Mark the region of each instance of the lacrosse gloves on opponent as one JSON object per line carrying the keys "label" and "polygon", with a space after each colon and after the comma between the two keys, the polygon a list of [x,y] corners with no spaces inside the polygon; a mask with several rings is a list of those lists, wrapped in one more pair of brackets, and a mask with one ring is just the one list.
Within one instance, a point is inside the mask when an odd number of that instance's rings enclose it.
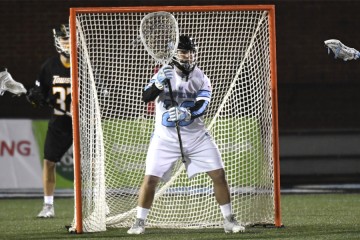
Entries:
{"label": "lacrosse gloves on opponent", "polygon": [[191,120],[191,114],[189,110],[183,107],[172,107],[168,110],[170,117],[167,119],[172,122],[183,121],[183,120],[187,121]]}
{"label": "lacrosse gloves on opponent", "polygon": [[41,107],[45,105],[46,101],[44,96],[42,92],[40,87],[36,86],[32,88],[28,90],[28,92],[26,96],[26,100],[27,98],[28,102],[30,102],[33,107]]}
{"label": "lacrosse gloves on opponent", "polygon": [[158,72],[157,76],[155,80],[155,84],[156,86],[159,90],[163,90],[164,86],[165,85],[167,80],[170,80],[173,76],[173,70],[172,66],[168,65],[163,65]]}

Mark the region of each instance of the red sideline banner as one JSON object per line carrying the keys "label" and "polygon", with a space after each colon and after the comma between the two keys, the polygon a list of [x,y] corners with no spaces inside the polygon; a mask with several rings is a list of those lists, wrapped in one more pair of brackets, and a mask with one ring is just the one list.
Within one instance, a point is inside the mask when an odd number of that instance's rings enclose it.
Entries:
{"label": "red sideline banner", "polygon": [[19,120],[17,119],[0,119],[0,189],[29,188],[42,188],[42,169],[41,165],[38,146],[33,133],[32,126],[32,120],[24,119]]}

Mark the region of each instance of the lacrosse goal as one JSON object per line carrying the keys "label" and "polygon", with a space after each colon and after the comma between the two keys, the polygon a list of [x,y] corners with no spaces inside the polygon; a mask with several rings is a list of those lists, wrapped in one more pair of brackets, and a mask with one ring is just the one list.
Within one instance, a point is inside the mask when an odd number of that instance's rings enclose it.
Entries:
{"label": "lacrosse goal", "polygon": [[[277,110],[275,24],[275,11],[273,5],[217,6],[122,7],[116,8],[71,8],[70,13],[72,77],[75,175],[75,215],[71,230],[78,232],[89,232],[104,231],[109,227],[130,227],[136,217],[137,195],[144,173],[146,153],[154,123],[153,106],[144,104],[141,99],[142,90],[153,74],[157,64],[144,48],[139,37],[139,28],[141,20],[148,12],[165,11],[172,13],[177,20],[181,34],[186,34],[194,38],[198,46],[197,61],[212,82],[213,94],[205,119],[208,128],[219,147],[224,163],[232,198],[233,210],[240,222],[247,226],[259,224],[281,226]],[[147,220],[147,226],[163,228],[207,228],[222,227],[223,219],[214,197],[211,181],[205,173],[188,180],[183,163],[179,160],[174,169],[170,180],[158,186],[153,205]]]}

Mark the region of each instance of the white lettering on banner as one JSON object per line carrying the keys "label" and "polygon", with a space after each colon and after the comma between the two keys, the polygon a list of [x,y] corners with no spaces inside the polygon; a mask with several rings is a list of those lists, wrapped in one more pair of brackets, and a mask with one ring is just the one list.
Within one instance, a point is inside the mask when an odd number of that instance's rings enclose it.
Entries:
{"label": "white lettering on banner", "polygon": [[13,119],[0,119],[0,189],[33,188],[42,188],[42,175],[40,155],[36,141],[33,133],[31,120]]}

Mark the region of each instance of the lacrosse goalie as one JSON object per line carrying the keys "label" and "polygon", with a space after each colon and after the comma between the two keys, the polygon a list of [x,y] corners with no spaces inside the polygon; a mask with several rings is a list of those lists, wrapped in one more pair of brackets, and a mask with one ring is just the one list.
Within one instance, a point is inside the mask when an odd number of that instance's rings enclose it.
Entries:
{"label": "lacrosse goalie", "polygon": [[[196,64],[196,56],[197,48],[193,39],[186,35],[181,35],[179,39],[177,51],[171,63],[174,67],[166,64],[154,75],[145,88],[142,96],[145,103],[155,100],[156,112],[155,129],[153,133],[147,154],[145,175],[139,193],[136,219],[133,225],[126,233],[131,234],[141,234],[145,232],[145,222],[154,198],[156,186],[160,180],[167,181],[173,165],[181,156],[181,152],[175,126],[177,121],[181,129],[186,168],[189,179],[200,173],[206,173],[214,183],[214,194],[224,219],[224,232],[245,232],[245,227],[239,224],[232,213],[230,192],[225,175],[224,166],[217,146],[206,129],[202,117],[205,113],[211,98],[212,89],[208,78]],[[174,92],[177,92],[175,100],[178,105],[171,105],[170,85],[174,86]]]}

